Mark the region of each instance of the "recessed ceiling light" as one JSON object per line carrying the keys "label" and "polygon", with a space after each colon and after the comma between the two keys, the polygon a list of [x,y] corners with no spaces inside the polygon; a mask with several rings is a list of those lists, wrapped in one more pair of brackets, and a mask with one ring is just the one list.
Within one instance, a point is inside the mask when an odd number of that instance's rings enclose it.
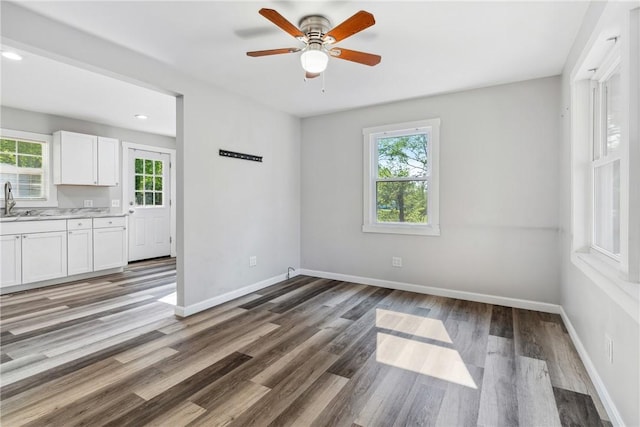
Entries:
{"label": "recessed ceiling light", "polygon": [[8,59],[16,61],[19,61],[23,59],[20,55],[14,52],[8,51],[3,51],[2,54],[2,56]]}
{"label": "recessed ceiling light", "polygon": [[148,117],[148,116],[141,114],[137,114],[136,113],[135,118],[142,120],[146,120]]}

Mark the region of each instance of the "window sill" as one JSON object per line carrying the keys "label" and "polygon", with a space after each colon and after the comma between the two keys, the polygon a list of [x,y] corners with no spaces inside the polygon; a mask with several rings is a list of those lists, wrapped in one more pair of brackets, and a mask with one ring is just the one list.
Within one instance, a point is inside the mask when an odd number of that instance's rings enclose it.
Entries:
{"label": "window sill", "polygon": [[615,302],[622,308],[638,323],[640,323],[640,315],[639,311],[640,299],[640,284],[627,281],[622,277],[617,265],[613,260],[606,259],[603,255],[591,253],[574,252],[570,255],[572,263],[599,287]]}
{"label": "window sill", "polygon": [[392,224],[364,224],[361,230],[366,233],[381,233],[390,234],[413,235],[440,236],[440,228],[436,225],[414,225]]}

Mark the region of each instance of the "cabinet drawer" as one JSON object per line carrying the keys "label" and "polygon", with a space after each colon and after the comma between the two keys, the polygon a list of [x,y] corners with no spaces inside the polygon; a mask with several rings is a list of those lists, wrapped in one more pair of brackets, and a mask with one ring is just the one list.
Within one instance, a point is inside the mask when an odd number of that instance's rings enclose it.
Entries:
{"label": "cabinet drawer", "polygon": [[4,222],[0,225],[0,235],[19,234],[48,232],[61,231],[66,231],[67,223],[66,225],[66,220],[46,220],[42,221],[34,220],[21,222],[20,221],[8,223]]}
{"label": "cabinet drawer", "polygon": [[92,219],[88,218],[81,218],[77,219],[71,219],[67,220],[67,228],[68,230],[72,230],[91,229],[92,227]]}
{"label": "cabinet drawer", "polygon": [[98,228],[119,227],[126,227],[126,217],[105,217],[103,218],[93,218],[93,228]]}

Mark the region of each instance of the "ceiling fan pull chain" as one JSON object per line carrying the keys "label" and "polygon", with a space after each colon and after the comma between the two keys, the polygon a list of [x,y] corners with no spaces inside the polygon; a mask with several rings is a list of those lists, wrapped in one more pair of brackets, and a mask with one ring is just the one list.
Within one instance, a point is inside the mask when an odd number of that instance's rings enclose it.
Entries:
{"label": "ceiling fan pull chain", "polygon": [[325,93],[325,77],[326,71],[322,73],[322,87],[321,89],[322,93]]}

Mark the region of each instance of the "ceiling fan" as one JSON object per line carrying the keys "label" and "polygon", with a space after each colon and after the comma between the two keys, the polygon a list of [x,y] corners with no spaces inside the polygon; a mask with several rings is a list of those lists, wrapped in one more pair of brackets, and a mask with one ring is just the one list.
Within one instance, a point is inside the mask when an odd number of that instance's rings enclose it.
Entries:
{"label": "ceiling fan", "polygon": [[302,51],[301,58],[302,67],[305,71],[306,78],[313,78],[319,76],[327,67],[329,56],[371,66],[377,65],[381,60],[381,56],[332,46],[337,43],[375,24],[374,17],[370,12],[360,11],[332,29],[329,19],[321,15],[313,15],[302,17],[297,28],[274,9],[261,8],[259,13],[286,32],[306,45],[301,48],[285,48],[247,52],[247,56],[256,57],[280,54],[293,53]]}

